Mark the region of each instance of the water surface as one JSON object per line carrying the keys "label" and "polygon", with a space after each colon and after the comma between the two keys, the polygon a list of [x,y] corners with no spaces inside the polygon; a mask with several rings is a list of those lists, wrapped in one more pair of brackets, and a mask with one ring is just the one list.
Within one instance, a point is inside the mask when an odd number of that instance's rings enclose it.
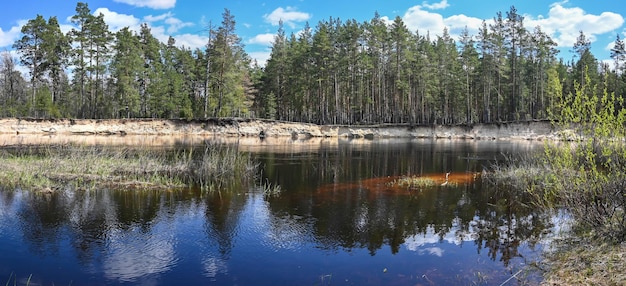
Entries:
{"label": "water surface", "polygon": [[[542,145],[525,142],[430,140],[333,140],[295,142],[258,141],[253,144],[233,143],[243,152],[250,152],[261,165],[261,172],[253,186],[210,194],[194,190],[127,192],[111,190],[75,191],[63,190],[53,194],[42,194],[24,190],[4,190],[0,192],[0,283],[25,284],[31,276],[30,285],[109,285],[113,284],[170,285],[176,284],[233,285],[499,285],[515,274],[534,283],[540,277],[527,266],[539,259],[543,240],[552,226],[552,217],[519,203],[520,199],[503,190],[485,188],[479,179],[467,184],[400,191],[389,187],[387,178],[411,175],[441,176],[445,173],[479,173],[504,157],[528,154],[541,149]],[[258,186],[261,182],[281,186],[280,196],[266,196]],[[515,278],[506,285],[519,284]]]}

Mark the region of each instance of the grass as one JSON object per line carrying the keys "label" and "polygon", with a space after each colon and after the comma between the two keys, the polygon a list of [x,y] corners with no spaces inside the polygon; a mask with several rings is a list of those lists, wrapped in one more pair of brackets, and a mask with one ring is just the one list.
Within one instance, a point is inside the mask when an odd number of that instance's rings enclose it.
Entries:
{"label": "grass", "polygon": [[450,174],[450,180],[446,179],[446,174],[413,175],[407,176],[403,176],[394,180],[388,184],[391,186],[410,189],[418,189],[433,188],[438,186],[447,187],[457,187],[461,184],[466,184],[471,182],[476,178],[471,174]]}
{"label": "grass", "polygon": [[259,187],[262,191],[263,194],[268,197],[279,197],[282,192],[282,187],[279,185],[270,183],[268,179],[264,184],[260,184]]}
{"label": "grass", "polygon": [[526,203],[547,211],[562,210],[572,218],[572,229],[564,234],[564,238],[553,246],[555,250],[547,254],[543,263],[545,271],[543,285],[625,285],[626,278],[626,172],[624,166],[626,162],[621,149],[599,151],[580,145],[567,145],[563,147],[547,146],[544,154],[525,158],[510,159],[505,163],[494,167],[493,171],[483,175],[484,182],[511,192],[517,192],[519,198]]}
{"label": "grass", "polygon": [[66,187],[81,189],[103,188],[116,189],[158,189],[162,190],[189,187],[199,187],[205,190],[214,190],[231,180],[245,180],[254,176],[258,167],[248,155],[240,153],[232,147],[223,147],[208,145],[201,151],[191,149],[174,152],[165,152],[161,150],[116,149],[70,145],[68,146],[49,146],[42,148],[21,148],[0,150],[0,161],[3,167],[0,171],[0,185],[11,188],[32,189],[47,192]]}
{"label": "grass", "polygon": [[[13,271],[10,275],[8,280],[5,285],[7,286],[12,285],[17,285],[17,275],[16,273],[14,277],[14,275]],[[32,274],[30,274],[26,282],[25,281],[25,285],[30,285],[30,282],[32,278]],[[13,279],[13,284],[10,284],[11,280],[12,277]]]}
{"label": "grass", "polygon": [[393,182],[392,183],[392,184],[400,187],[411,188],[425,188],[434,187],[438,185],[436,181],[433,179],[428,177],[412,176],[406,176],[398,179]]}
{"label": "grass", "polygon": [[605,243],[599,244],[595,241],[590,241],[584,240],[567,241],[561,242],[556,251],[547,255],[545,263],[548,267],[544,282],[545,285],[624,285],[626,282],[626,244],[613,244]]}

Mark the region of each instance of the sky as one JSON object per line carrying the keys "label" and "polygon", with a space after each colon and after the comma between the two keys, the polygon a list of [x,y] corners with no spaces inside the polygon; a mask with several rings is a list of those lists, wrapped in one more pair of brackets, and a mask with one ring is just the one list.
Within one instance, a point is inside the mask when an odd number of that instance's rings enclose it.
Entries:
{"label": "sky", "polygon": [[[278,28],[278,22],[282,19],[287,35],[301,31],[307,21],[314,31],[318,22],[333,17],[343,21],[354,19],[361,23],[371,20],[377,12],[384,19],[391,21],[399,15],[412,32],[419,31],[423,36],[428,30],[433,40],[446,26],[456,41],[461,31],[466,26],[472,35],[476,35],[483,19],[490,23],[499,11],[504,17],[513,5],[524,18],[524,24],[530,32],[538,26],[555,40],[561,53],[557,56],[567,61],[572,60],[571,48],[582,30],[591,42],[592,52],[599,60],[610,61],[610,51],[618,33],[622,39],[626,38],[626,5],[620,0],[565,0],[561,1],[531,0],[504,1],[500,0],[434,0],[418,1],[396,0],[240,0],[219,1],[213,0],[94,0],[84,1],[95,15],[102,13],[111,31],[115,32],[126,26],[137,31],[142,23],[147,23],[155,37],[164,42],[171,36],[175,37],[177,45],[191,48],[204,47],[208,41],[207,28],[210,24],[215,27],[221,23],[223,13],[227,8],[236,20],[236,31],[250,56],[262,65],[269,56],[271,45]],[[71,16],[75,14],[76,2],[67,0],[22,0],[4,2],[0,11],[0,51],[12,51],[12,44],[21,37],[20,28],[29,20],[41,14],[45,19],[56,15],[64,33],[72,29]]]}

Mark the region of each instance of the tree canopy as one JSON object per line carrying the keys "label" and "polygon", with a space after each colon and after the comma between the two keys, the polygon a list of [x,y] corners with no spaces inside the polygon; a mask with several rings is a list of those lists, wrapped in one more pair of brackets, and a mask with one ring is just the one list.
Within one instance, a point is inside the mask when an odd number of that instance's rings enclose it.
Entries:
{"label": "tree canopy", "polygon": [[[575,92],[576,84],[588,84],[599,91],[613,92],[620,100],[626,88],[624,43],[618,35],[611,53],[614,65],[600,64],[589,49],[591,44],[582,30],[572,49],[577,57],[567,62],[557,58],[556,43],[539,27],[529,31],[524,25],[524,19],[514,6],[504,13],[497,13],[489,25],[485,20],[475,36],[466,28],[456,40],[447,29],[434,37],[427,31],[410,31],[399,16],[388,24],[378,13],[365,22],[332,18],[320,21],[313,27],[307,23],[300,33],[286,35],[281,23],[275,36],[268,61],[263,67],[249,58],[236,31],[235,17],[225,8],[219,25],[207,27],[208,42],[204,48],[191,49],[178,46],[172,36],[165,44],[156,39],[147,24],[142,24],[139,31],[124,28],[115,33],[110,32],[103,15],[93,15],[87,3],[78,2],[71,20],[75,27],[66,34],[62,34],[55,16],[46,20],[39,14],[22,28],[22,37],[12,45],[19,55],[18,63],[6,52],[0,59],[0,116],[62,117],[79,118],[177,118],[240,117],[268,118],[324,124],[364,124],[387,123],[424,124],[471,124],[481,122],[545,119],[555,112],[555,102],[564,94]],[[28,69],[29,77],[25,79],[15,68],[19,63]],[[622,108],[621,100],[614,103],[617,110]]]}

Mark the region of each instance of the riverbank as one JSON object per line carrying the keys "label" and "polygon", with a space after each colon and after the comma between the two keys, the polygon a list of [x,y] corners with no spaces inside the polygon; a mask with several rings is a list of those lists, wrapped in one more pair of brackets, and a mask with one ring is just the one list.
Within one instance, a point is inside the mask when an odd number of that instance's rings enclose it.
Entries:
{"label": "riverbank", "polygon": [[198,120],[136,119],[113,119],[103,120],[81,119],[27,119],[8,118],[0,120],[0,134],[87,135],[157,135],[202,136],[251,137],[289,137],[297,139],[338,137],[345,138],[364,138],[368,139],[387,138],[432,138],[494,140],[531,140],[558,139],[560,131],[555,128],[549,121],[534,121],[463,125],[401,125],[397,124],[371,125],[322,125],[271,120],[230,118]]}

